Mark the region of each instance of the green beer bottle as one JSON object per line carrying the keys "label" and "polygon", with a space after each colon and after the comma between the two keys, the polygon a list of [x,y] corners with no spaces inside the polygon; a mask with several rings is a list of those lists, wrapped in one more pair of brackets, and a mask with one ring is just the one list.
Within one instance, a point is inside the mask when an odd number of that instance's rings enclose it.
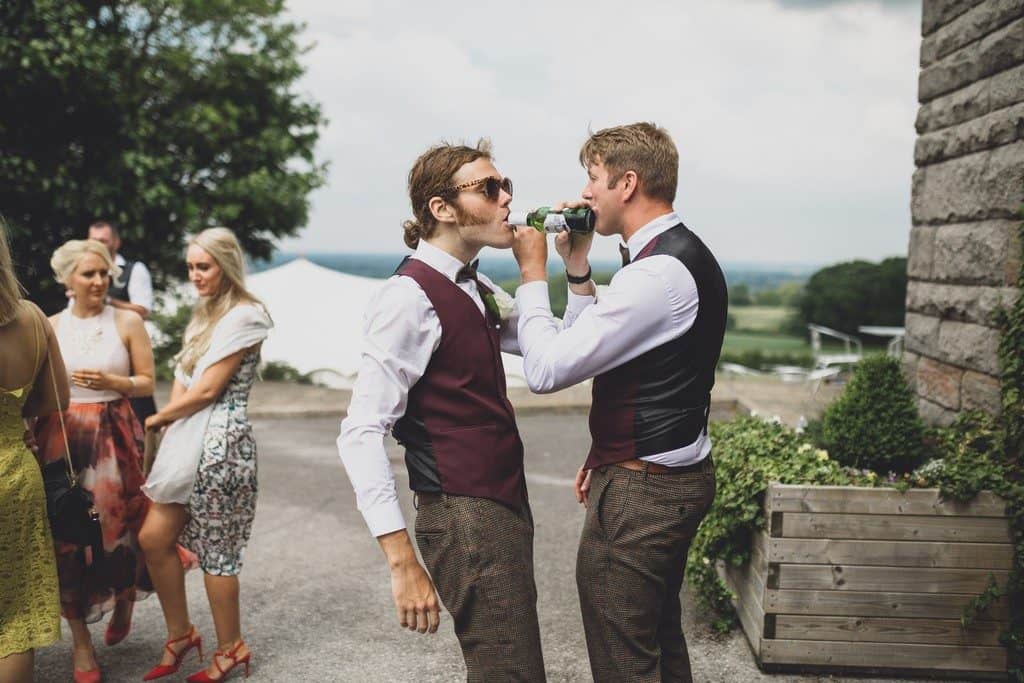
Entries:
{"label": "green beer bottle", "polygon": [[511,212],[508,219],[509,225],[520,225],[529,226],[541,232],[558,233],[567,230],[573,233],[588,234],[594,231],[595,215],[590,208],[585,207],[566,209],[561,212],[553,212],[550,207],[541,207],[529,212]]}

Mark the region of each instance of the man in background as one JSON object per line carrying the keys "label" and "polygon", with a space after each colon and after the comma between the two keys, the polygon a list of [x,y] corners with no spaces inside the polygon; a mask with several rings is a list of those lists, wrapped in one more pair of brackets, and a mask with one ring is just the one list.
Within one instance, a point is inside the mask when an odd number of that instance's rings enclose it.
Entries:
{"label": "man in background", "polygon": [[88,238],[101,242],[106,246],[115,262],[122,270],[120,280],[112,282],[109,290],[110,304],[115,307],[134,311],[145,320],[149,317],[153,307],[153,294],[151,274],[143,262],[135,261],[128,261],[119,252],[121,241],[117,227],[109,222],[100,220],[90,224],[88,231]]}
{"label": "man in background", "polygon": [[[105,245],[117,265],[121,267],[122,271],[119,279],[112,279],[108,294],[112,306],[133,311],[147,321],[153,308],[154,299],[151,274],[145,264],[139,261],[128,261],[119,252],[121,241],[117,227],[108,221],[98,220],[89,225],[88,239],[99,241]],[[156,412],[154,396],[131,397],[130,402],[139,422],[144,423],[145,419]]]}

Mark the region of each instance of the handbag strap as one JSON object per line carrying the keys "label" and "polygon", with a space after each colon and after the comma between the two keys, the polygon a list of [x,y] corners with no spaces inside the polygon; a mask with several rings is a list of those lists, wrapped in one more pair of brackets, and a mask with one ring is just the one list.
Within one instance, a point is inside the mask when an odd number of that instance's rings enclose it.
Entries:
{"label": "handbag strap", "polygon": [[63,410],[59,405],[59,397],[60,395],[55,377],[55,373],[52,360],[50,345],[47,342],[47,363],[49,367],[55,398],[58,402],[58,408],[57,412],[61,428],[64,446],[64,451],[69,480],[73,487],[77,482],[77,477],[72,462],[70,454],[69,442],[63,415]]}

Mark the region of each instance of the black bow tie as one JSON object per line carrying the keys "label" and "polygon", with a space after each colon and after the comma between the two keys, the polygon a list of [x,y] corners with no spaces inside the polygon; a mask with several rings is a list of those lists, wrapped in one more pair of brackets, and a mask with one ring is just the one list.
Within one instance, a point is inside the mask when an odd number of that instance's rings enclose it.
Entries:
{"label": "black bow tie", "polygon": [[456,282],[459,283],[472,280],[473,281],[477,281],[477,268],[479,263],[479,259],[477,259],[468,264],[463,266],[458,272],[456,276]]}
{"label": "black bow tie", "polygon": [[631,262],[629,248],[625,245],[620,243],[619,248],[620,254],[622,261],[623,268]]}

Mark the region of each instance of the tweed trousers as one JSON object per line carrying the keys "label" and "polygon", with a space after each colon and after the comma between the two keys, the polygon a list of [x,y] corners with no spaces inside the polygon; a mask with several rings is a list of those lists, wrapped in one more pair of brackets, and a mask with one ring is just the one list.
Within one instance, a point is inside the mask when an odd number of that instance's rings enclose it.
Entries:
{"label": "tweed trousers", "polygon": [[607,465],[592,470],[587,509],[577,557],[577,583],[591,668],[595,683],[629,683],[693,682],[681,620],[680,593],[689,546],[715,495],[715,471],[710,456],[691,470],[670,474],[654,474]]}
{"label": "tweed trousers", "polygon": [[425,565],[434,582],[443,605],[451,615],[465,661],[468,683],[489,683],[494,681],[538,682],[546,681],[536,606],[537,596],[533,563],[533,521],[528,503],[519,511],[490,499],[442,494],[423,494],[418,496],[419,504],[415,527],[415,536]]}

